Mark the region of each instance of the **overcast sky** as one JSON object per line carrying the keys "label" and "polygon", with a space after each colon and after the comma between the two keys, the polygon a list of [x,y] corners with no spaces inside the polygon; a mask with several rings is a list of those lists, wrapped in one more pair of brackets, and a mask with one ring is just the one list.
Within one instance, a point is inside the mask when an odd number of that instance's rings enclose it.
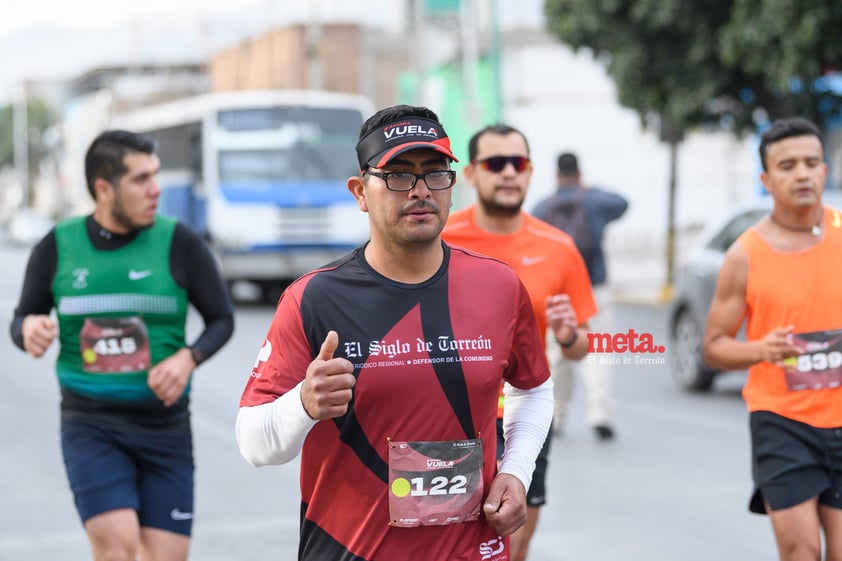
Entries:
{"label": "overcast sky", "polygon": [[[25,29],[38,26],[80,30],[98,30],[147,18],[151,16],[188,23],[213,14],[223,14],[234,11],[255,10],[271,14],[273,19],[288,19],[292,21],[304,21],[317,16],[334,19],[365,20],[382,23],[394,21],[396,14],[407,5],[407,0],[305,0],[301,1],[281,0],[145,0],[141,2],[116,2],[112,0],[77,0],[62,2],[51,0],[25,0],[15,4],[12,17],[0,18],[0,37]],[[544,0],[496,0],[501,16],[501,26],[539,22]],[[489,5],[492,0],[463,0]]]}
{"label": "overcast sky", "polygon": [[[281,5],[293,15],[305,11],[308,5],[329,7],[333,0],[310,0],[306,2],[251,0],[147,0],[141,2],[116,2],[112,0],[76,0],[58,3],[54,0],[27,0],[15,4],[13,17],[0,18],[0,37],[32,27],[48,27],[86,31],[95,31],[152,17],[158,17],[187,23],[205,16],[233,11],[265,9],[273,4]],[[348,3],[378,3],[378,0],[352,0]]]}
{"label": "overcast sky", "polygon": [[[5,61],[0,67],[0,104],[18,96],[22,80],[65,80],[100,65],[141,62],[183,62],[203,59],[214,51],[242,41],[269,28],[317,20],[327,22],[355,22],[400,33],[409,0],[145,0],[139,3],[108,0],[24,0],[15,4],[12,17],[0,18],[0,59]],[[542,24],[543,0],[462,0],[487,13],[492,3],[497,2],[500,28],[529,27]]]}

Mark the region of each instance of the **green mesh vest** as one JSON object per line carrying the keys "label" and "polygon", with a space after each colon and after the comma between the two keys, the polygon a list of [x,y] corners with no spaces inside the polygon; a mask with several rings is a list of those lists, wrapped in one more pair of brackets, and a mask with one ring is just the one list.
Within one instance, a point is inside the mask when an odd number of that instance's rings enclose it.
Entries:
{"label": "green mesh vest", "polygon": [[57,271],[52,285],[59,326],[60,349],[57,364],[57,376],[61,386],[83,396],[112,401],[145,401],[157,399],[146,383],[148,369],[185,346],[185,326],[188,303],[186,291],[177,284],[170,274],[169,257],[176,220],[158,215],[153,226],[141,231],[131,243],[117,250],[98,250],[90,242],[84,217],[73,218],[56,225]]}

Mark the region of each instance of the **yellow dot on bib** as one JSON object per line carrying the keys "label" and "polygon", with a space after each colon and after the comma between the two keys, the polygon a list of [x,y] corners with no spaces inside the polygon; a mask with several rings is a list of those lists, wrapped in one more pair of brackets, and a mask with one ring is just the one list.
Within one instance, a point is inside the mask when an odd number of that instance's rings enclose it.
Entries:
{"label": "yellow dot on bib", "polygon": [[90,364],[95,362],[97,358],[97,353],[91,348],[86,348],[82,353],[82,357],[85,362]]}
{"label": "yellow dot on bib", "polygon": [[397,497],[404,497],[408,495],[410,491],[410,485],[409,481],[404,478],[397,478],[392,482],[391,489],[393,494]]}

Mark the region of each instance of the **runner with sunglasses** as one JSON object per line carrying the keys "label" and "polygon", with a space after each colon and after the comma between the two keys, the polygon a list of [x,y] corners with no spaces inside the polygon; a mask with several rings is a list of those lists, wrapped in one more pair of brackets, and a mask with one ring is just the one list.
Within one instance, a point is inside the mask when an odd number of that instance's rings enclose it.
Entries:
{"label": "runner with sunglasses", "polygon": [[[464,175],[477,191],[477,205],[452,213],[442,236],[448,243],[470,249],[498,259],[510,265],[518,274],[528,291],[540,333],[545,334],[549,326],[553,343],[559,345],[564,356],[571,360],[579,360],[586,355],[588,348],[588,319],[595,314],[596,309],[585,264],[570,237],[563,232],[523,212],[521,208],[527,193],[532,171],[527,140],[521,132],[507,125],[494,125],[480,130],[469,141],[470,163],[465,167]],[[526,558],[530,541],[537,524],[540,507],[545,504],[545,478],[550,439],[547,434],[527,494],[527,523],[512,538],[512,561],[522,561]],[[503,452],[505,441],[498,422],[498,453]],[[501,417],[508,408],[501,394],[498,413]]]}

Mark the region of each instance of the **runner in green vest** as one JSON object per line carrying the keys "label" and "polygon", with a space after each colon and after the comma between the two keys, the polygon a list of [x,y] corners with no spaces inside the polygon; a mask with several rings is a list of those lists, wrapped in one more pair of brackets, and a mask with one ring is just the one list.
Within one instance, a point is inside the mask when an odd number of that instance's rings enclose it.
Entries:
{"label": "runner in green vest", "polygon": [[[193,518],[194,463],[188,403],[192,371],[225,344],[234,330],[233,305],[209,248],[193,231],[176,220],[156,214],[161,188],[157,179],[160,163],[154,138],[125,131],[105,131],[91,143],[85,158],[86,180],[96,206],[92,214],[60,221],[32,250],[10,332],[16,345],[35,357],[42,357],[57,336],[60,343],[56,367],[61,394],[61,445],[69,483],[91,545],[93,559],[142,559],[146,561],[186,561]],[[203,318],[204,330],[192,344],[184,340],[188,305],[192,304]]]}

